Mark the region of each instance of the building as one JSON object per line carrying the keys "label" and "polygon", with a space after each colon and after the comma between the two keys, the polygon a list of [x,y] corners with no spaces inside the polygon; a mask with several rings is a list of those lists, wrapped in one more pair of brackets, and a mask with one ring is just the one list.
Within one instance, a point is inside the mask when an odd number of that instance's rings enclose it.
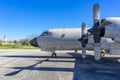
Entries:
{"label": "building", "polygon": [[14,41],[8,41],[7,33],[6,35],[5,33],[3,41],[0,42],[0,44],[5,45],[10,45],[8,44],[13,45],[14,45]]}
{"label": "building", "polygon": [[7,35],[5,33],[3,43],[4,45],[8,44]]}

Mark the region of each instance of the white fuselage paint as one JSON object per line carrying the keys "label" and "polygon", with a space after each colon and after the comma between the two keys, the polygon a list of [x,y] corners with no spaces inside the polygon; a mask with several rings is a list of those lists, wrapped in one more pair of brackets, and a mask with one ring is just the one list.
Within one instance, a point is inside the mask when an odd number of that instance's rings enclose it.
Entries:
{"label": "white fuselage paint", "polygon": [[107,21],[112,23],[110,25],[106,25],[105,28],[105,33],[104,37],[109,38],[115,39],[114,40],[115,42],[120,43],[120,17],[108,17],[110,18],[105,18],[106,22]]}
{"label": "white fuselage paint", "polygon": [[[54,50],[80,50],[82,49],[81,44],[81,42],[77,40],[80,38],[81,38],[81,28],[62,28],[58,29],[52,29],[46,30],[52,34],[50,35],[46,36],[48,35],[43,36],[41,35],[37,37],[37,41],[39,45],[41,48],[41,49]],[[101,48],[105,50],[109,50],[110,46],[109,46],[111,42],[113,42],[111,39],[107,38],[102,38],[101,41]],[[93,37],[94,36],[89,36],[88,39],[88,44],[86,45],[86,49],[88,50],[92,50],[94,49],[93,44],[94,44]],[[44,35],[44,32],[43,33]]]}

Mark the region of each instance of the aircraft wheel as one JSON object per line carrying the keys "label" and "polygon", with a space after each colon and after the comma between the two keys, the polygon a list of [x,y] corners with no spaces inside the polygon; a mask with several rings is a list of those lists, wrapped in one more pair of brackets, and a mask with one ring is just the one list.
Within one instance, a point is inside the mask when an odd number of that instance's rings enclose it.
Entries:
{"label": "aircraft wheel", "polygon": [[101,56],[105,56],[105,52],[103,51],[101,51]]}
{"label": "aircraft wheel", "polygon": [[52,57],[57,57],[57,54],[56,53],[52,53]]}
{"label": "aircraft wheel", "polygon": [[77,50],[75,50],[75,53],[77,53]]}

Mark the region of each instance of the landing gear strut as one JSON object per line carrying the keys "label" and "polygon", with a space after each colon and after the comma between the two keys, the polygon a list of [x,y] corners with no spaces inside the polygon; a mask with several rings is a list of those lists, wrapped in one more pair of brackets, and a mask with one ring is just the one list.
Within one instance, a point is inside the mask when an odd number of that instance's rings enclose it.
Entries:
{"label": "landing gear strut", "polygon": [[75,53],[77,53],[77,50],[75,50]]}
{"label": "landing gear strut", "polygon": [[58,55],[56,53],[52,53],[52,57],[56,58],[55,57]]}

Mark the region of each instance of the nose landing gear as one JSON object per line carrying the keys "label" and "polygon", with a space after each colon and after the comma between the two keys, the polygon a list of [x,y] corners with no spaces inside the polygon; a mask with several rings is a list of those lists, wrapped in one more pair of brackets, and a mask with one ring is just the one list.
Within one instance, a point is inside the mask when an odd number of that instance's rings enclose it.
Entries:
{"label": "nose landing gear", "polygon": [[57,57],[57,54],[56,53],[52,53],[52,57],[55,58]]}

